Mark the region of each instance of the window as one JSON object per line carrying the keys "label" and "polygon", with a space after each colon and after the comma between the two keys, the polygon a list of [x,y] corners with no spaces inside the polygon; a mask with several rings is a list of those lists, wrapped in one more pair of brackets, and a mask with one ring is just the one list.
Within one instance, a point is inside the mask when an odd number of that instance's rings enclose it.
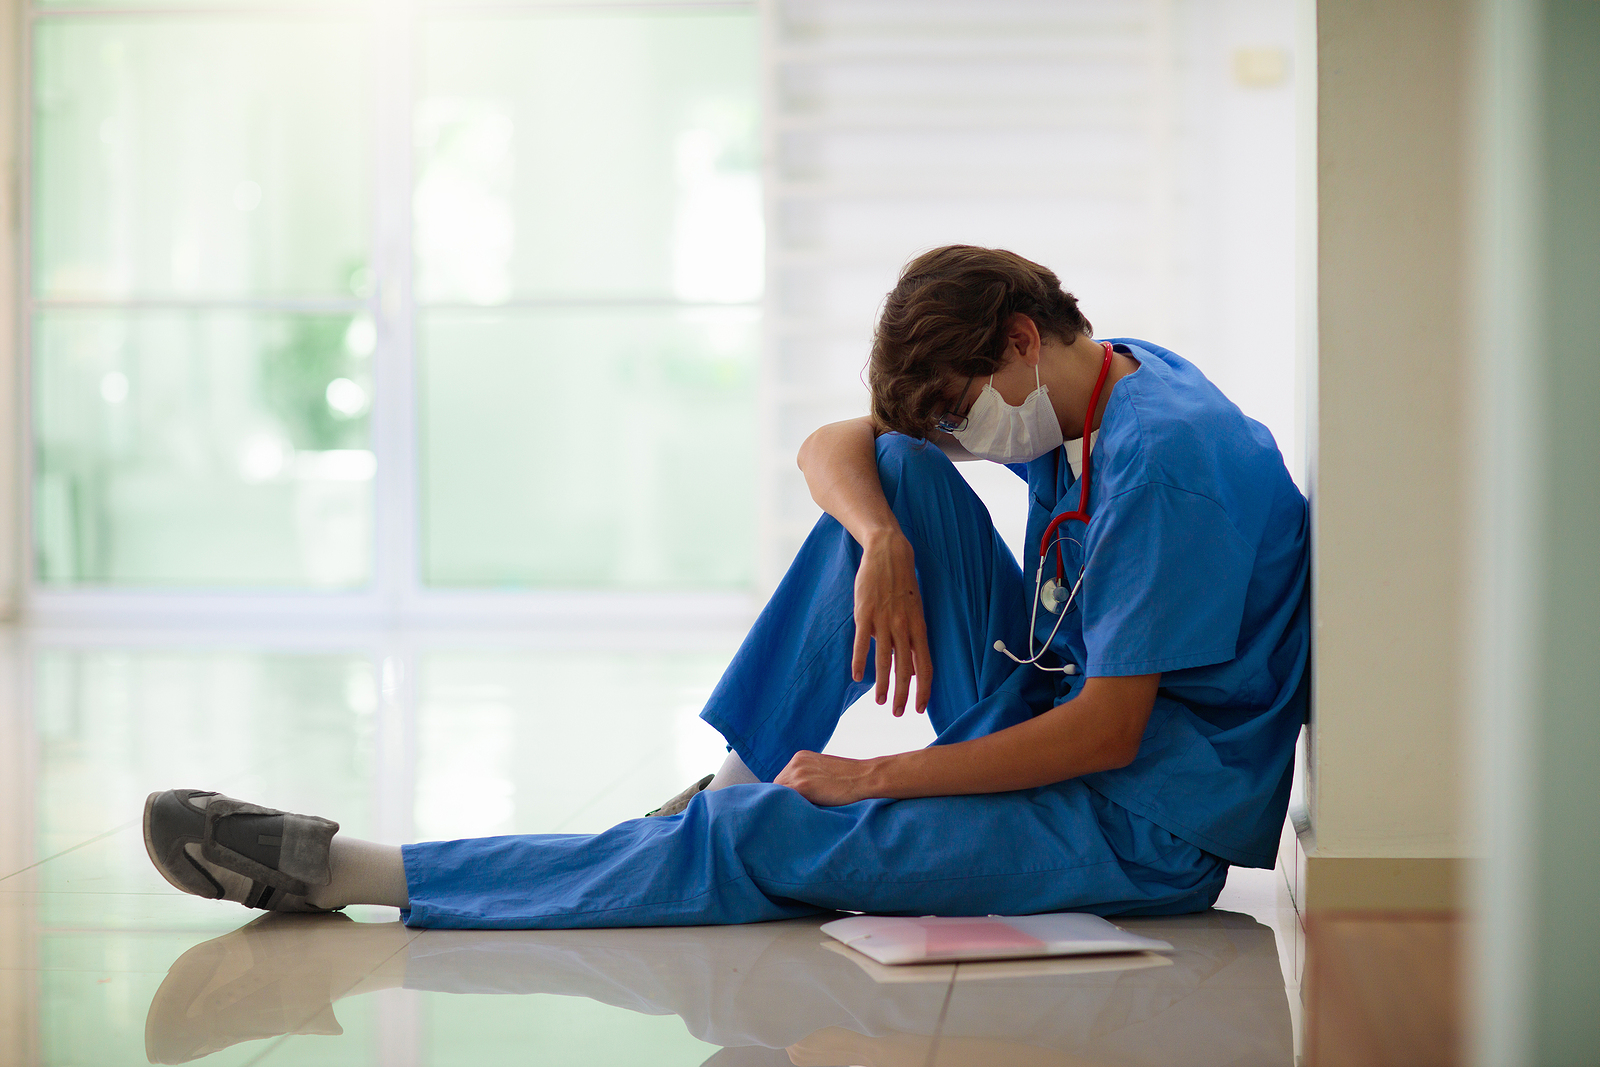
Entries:
{"label": "window", "polygon": [[[818,516],[793,455],[816,425],[866,410],[861,376],[877,305],[909,255],[949,241],[1001,245],[1054,267],[1105,334],[1145,336],[1181,351],[1272,430],[1298,470],[1294,364],[1292,8],[1269,2],[1224,25],[1196,6],[1003,0],[928,6],[885,0],[776,0],[731,0],[533,3],[492,0],[199,0],[183,10],[31,2],[25,331],[30,356],[34,607],[180,590],[320,594],[317,605],[508,604],[530,590],[552,605],[568,591],[722,596],[772,587]],[[1006,471],[965,465],[1008,539],[1019,549],[1025,499]]]}
{"label": "window", "polygon": [[31,364],[33,576],[39,593],[101,588],[345,591],[456,589],[747,589],[754,580],[755,386],[763,278],[755,16],[751,4],[604,4],[486,8],[218,3],[181,12],[36,4],[31,8],[29,255],[24,301]]}

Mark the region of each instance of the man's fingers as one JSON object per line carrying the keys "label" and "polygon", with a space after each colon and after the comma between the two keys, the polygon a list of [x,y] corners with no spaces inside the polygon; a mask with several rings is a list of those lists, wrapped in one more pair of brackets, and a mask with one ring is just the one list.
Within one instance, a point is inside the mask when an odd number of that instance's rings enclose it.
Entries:
{"label": "man's fingers", "polygon": [[876,679],[875,702],[880,705],[885,704],[888,693],[892,650],[885,647],[884,641],[880,639],[877,643],[875,654]]}
{"label": "man's fingers", "polygon": [[857,622],[852,661],[852,678],[856,681],[862,681],[871,638],[868,629],[862,626],[859,618]]}
{"label": "man's fingers", "polygon": [[903,645],[896,648],[895,669],[895,693],[893,711],[895,718],[903,715],[907,702],[910,684],[914,669],[911,656]]}
{"label": "man's fingers", "polygon": [[919,634],[913,646],[913,662],[917,685],[916,710],[920,713],[925,712],[931,695],[932,685],[932,672],[931,655],[928,648],[925,635]]}

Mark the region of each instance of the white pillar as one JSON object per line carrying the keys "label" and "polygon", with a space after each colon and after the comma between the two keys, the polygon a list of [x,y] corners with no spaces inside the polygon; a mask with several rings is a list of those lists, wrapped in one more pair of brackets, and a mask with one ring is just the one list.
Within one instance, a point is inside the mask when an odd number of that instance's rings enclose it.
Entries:
{"label": "white pillar", "polygon": [[1466,487],[1471,471],[1464,415],[1468,354],[1464,154],[1470,10],[1467,0],[1321,0],[1316,5],[1316,338],[1307,381],[1311,419],[1315,672],[1307,786],[1311,823],[1298,899],[1309,908],[1436,908],[1452,906],[1464,842],[1460,817],[1464,630],[1461,622],[1466,588]]}

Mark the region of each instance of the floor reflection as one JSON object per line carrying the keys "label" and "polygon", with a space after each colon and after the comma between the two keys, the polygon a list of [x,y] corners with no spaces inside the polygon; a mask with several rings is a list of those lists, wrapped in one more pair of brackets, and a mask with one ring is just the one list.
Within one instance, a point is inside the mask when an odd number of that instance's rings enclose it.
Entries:
{"label": "floor reflection", "polygon": [[339,1035],[337,1002],[397,987],[474,998],[501,995],[578,997],[644,1015],[677,1015],[694,1038],[720,1048],[704,1063],[724,1067],[793,1063],[818,1067],[1009,1067],[1013,1065],[1285,1065],[1294,1062],[1288,1004],[1273,931],[1245,915],[1213,910],[1202,915],[1125,921],[1121,925],[1174,944],[1172,955],[887,969],[828,940],[814,919],[746,926],[580,931],[411,931],[396,923],[358,923],[340,916],[269,916],[189,949],[174,963],[149,1006],[145,1047],[151,1063],[187,1063],[242,1043],[291,1034]]}

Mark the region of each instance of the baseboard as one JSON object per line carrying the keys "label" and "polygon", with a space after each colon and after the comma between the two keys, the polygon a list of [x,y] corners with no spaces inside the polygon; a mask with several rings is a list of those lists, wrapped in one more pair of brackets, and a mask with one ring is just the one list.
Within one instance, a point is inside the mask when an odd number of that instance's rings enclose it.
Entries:
{"label": "baseboard", "polygon": [[1303,918],[1310,911],[1458,912],[1464,909],[1468,860],[1455,857],[1366,857],[1319,855],[1311,828],[1286,824],[1278,862],[1296,910]]}
{"label": "baseboard", "polygon": [[1301,890],[1303,911],[1402,911],[1457,912],[1463,907],[1464,860],[1455,858],[1322,857],[1307,855]]}

